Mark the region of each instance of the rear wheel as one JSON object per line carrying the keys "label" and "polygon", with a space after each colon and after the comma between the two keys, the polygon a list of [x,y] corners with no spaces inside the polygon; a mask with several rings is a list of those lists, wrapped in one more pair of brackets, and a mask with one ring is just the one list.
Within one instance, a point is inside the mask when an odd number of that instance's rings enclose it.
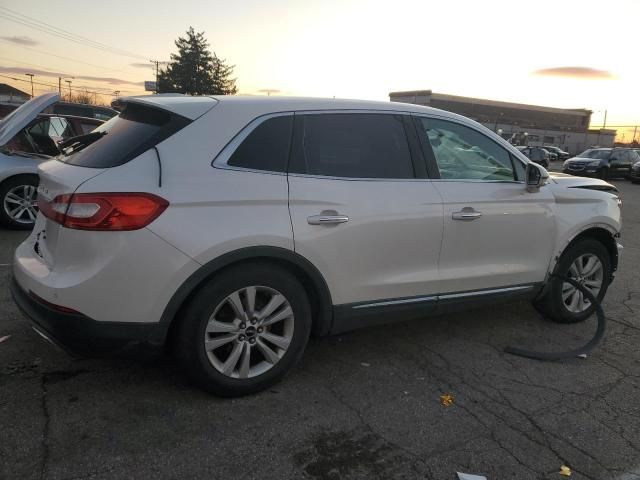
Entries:
{"label": "rear wheel", "polygon": [[604,297],[611,277],[611,263],[608,251],[603,244],[593,239],[587,238],[579,241],[569,247],[563,254],[555,270],[557,277],[552,277],[548,290],[544,297],[535,302],[535,306],[551,319],[560,323],[575,323],[585,320],[594,312],[595,308],[587,298],[575,287],[561,278],[568,276],[591,291],[600,302]]}
{"label": "rear wheel", "polygon": [[37,195],[38,177],[34,175],[20,175],[7,179],[0,187],[0,200],[1,204],[0,213],[0,222],[3,226],[15,229],[29,229],[33,228],[37,214]]}
{"label": "rear wheel", "polygon": [[267,388],[282,378],[300,359],[309,337],[311,325],[311,313],[306,293],[295,277],[285,270],[271,265],[255,263],[234,267],[216,276],[197,293],[188,306],[179,329],[175,353],[187,376],[200,388],[221,396],[239,396],[256,392]]}

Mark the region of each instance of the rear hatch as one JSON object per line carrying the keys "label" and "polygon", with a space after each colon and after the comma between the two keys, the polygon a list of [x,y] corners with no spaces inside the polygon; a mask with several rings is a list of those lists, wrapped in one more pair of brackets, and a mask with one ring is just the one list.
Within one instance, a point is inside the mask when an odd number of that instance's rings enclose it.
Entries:
{"label": "rear hatch", "polygon": [[[89,180],[115,167],[123,165],[140,156],[190,123],[191,119],[157,107],[136,103],[128,103],[120,115],[111,119],[89,134],[78,137],[64,153],[53,160],[42,163],[39,167],[40,183],[38,191],[38,203],[42,214],[38,216],[33,235],[34,249],[50,268],[54,267],[63,226],[88,230],[107,230],[108,225],[90,224],[91,215],[103,214],[105,209],[112,209],[113,203],[94,198],[90,201],[77,191],[80,186]],[[151,175],[157,175],[158,170],[154,163],[149,162]],[[114,216],[122,213],[114,210]],[[147,155],[155,155],[152,150]]]}

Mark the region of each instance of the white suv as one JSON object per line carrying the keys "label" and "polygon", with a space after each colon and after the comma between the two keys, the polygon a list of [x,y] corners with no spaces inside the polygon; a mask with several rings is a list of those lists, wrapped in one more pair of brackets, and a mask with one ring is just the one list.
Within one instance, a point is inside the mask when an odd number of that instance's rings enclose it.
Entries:
{"label": "white suv", "polygon": [[78,352],[139,341],[171,346],[188,375],[198,386],[220,395],[240,395],[261,390],[281,378],[300,359],[310,334],[324,335],[393,319],[422,317],[463,306],[513,297],[528,297],[551,318],[564,323],[584,320],[594,308],[575,288],[550,274],[568,275],[587,285],[601,300],[617,266],[617,238],[621,229],[619,203],[614,187],[600,180],[550,176],[494,133],[467,118],[437,110],[407,104],[286,98],[158,96],[130,97],[122,114],[106,123],[99,142],[92,137],[68,149],[66,156],[40,164],[39,213],[33,233],[15,252],[12,286],[14,298],[40,333]]}

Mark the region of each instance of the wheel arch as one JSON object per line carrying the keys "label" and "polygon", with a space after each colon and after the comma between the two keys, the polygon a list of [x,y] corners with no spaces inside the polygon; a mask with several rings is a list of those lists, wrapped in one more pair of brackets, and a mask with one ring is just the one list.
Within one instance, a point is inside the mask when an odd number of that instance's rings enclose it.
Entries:
{"label": "wheel arch", "polygon": [[312,313],[312,334],[317,336],[326,335],[330,330],[333,319],[333,310],[330,292],[324,278],[314,265],[305,258],[292,251],[278,247],[261,246],[244,248],[227,253],[205,264],[190,276],[176,291],[165,308],[160,320],[159,327],[149,340],[155,344],[163,344],[175,338],[174,331],[179,322],[181,311],[202,286],[215,275],[229,268],[252,262],[262,262],[279,266],[289,271],[298,279],[308,295]]}
{"label": "wheel arch", "polygon": [[599,225],[597,226],[591,226],[578,232],[566,242],[559,254],[555,257],[551,271],[552,272],[555,270],[561,257],[566,250],[581,240],[587,238],[595,239],[604,245],[607,250],[611,261],[612,275],[617,270],[618,264],[618,249],[616,240],[620,235],[612,230],[608,225]]}
{"label": "wheel arch", "polygon": [[39,179],[39,177],[37,173],[27,171],[23,172],[17,171],[19,172],[12,173],[1,180],[0,181],[0,188],[2,188],[6,183],[19,177],[33,177],[37,179]]}

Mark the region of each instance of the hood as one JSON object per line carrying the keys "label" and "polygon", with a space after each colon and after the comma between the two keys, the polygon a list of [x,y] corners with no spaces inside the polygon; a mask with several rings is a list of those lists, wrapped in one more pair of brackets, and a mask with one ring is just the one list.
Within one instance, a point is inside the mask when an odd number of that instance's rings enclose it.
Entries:
{"label": "hood", "polygon": [[584,188],[603,191],[609,191],[613,193],[618,192],[618,189],[613,185],[603,180],[595,178],[577,176],[555,172],[549,172],[549,180],[564,187],[571,188]]}
{"label": "hood", "polygon": [[23,104],[4,118],[0,120],[0,147],[9,142],[12,138],[33,120],[47,107],[59,100],[60,96],[58,93],[47,93],[34,98]]}

